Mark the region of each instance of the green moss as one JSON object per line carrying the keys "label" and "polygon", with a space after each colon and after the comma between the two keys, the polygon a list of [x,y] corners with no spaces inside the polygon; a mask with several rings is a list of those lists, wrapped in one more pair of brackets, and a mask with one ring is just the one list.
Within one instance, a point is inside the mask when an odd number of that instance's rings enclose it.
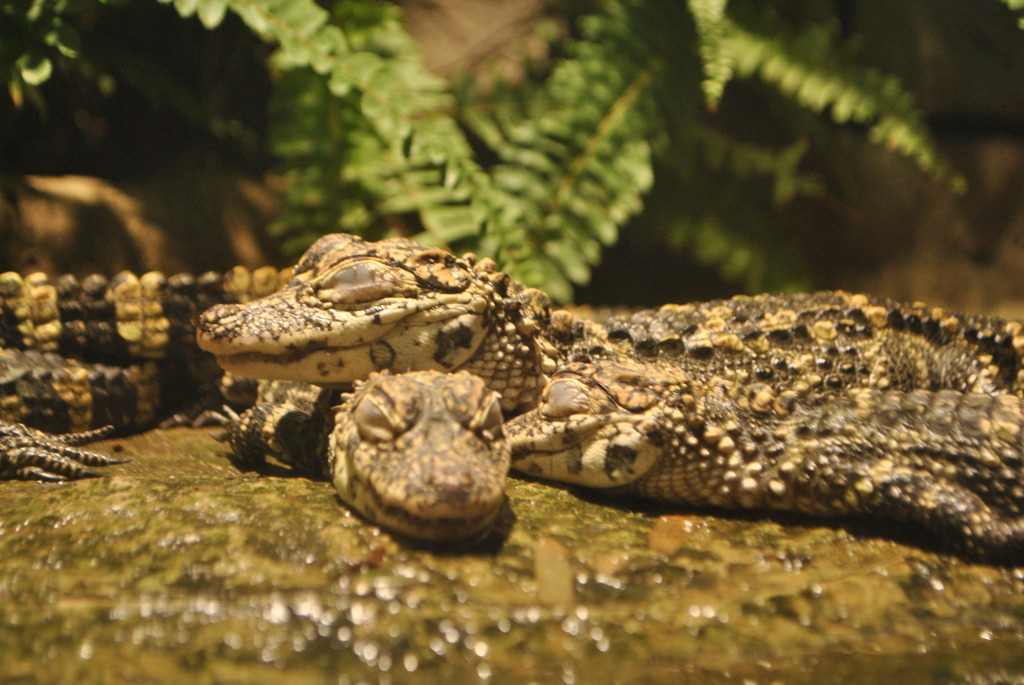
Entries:
{"label": "green moss", "polygon": [[[1024,576],[1013,570],[979,566],[876,537],[868,530],[739,517],[639,513],[540,483],[511,480],[504,534],[458,551],[421,549],[395,539],[345,511],[328,483],[238,471],[203,430],[158,431],[123,442],[132,463],[109,469],[109,477],[60,486],[32,483],[2,483],[5,505],[0,532],[0,643],[5,644],[4,676],[26,682],[135,682],[179,680],[201,683],[289,682],[357,682],[389,677],[395,682],[436,682],[440,678],[494,682],[544,681],[677,683],[684,676],[719,683],[739,677],[797,682],[947,681],[1021,668],[1024,628]],[[565,549],[574,596],[569,605],[538,602],[536,549],[549,549]]]}

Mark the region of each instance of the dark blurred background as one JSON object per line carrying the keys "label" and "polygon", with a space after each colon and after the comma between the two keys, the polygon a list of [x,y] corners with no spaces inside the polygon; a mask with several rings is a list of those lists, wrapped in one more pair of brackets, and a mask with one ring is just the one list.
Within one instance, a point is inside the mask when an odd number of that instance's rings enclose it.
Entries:
{"label": "dark blurred background", "polygon": [[[284,183],[268,141],[268,104],[277,74],[267,61],[272,50],[233,15],[210,31],[195,19],[181,19],[172,7],[147,0],[105,3],[85,1],[75,19],[84,60],[55,54],[52,75],[34,94],[0,93],[0,270],[89,273],[121,269],[205,270],[234,264],[287,263],[291,258],[267,229],[282,208]],[[843,39],[857,48],[857,61],[895,75],[914,96],[938,145],[969,185],[963,195],[903,158],[865,140],[862,126],[834,127],[828,151],[843,162],[825,167],[812,151],[805,160],[808,169],[822,174],[829,191],[770,208],[778,235],[763,241],[789,251],[787,282],[801,287],[850,289],[1024,317],[1024,33],[1007,7],[996,0],[814,1],[785,3],[789,14],[834,23]],[[530,79],[538,66],[557,58],[538,26],[572,34],[575,20],[593,9],[593,2],[547,3],[540,0],[408,0],[398,4],[430,70],[444,77]],[[587,284],[576,289],[578,303],[644,305],[721,296],[782,281],[746,279],[726,272],[666,227],[654,196],[673,192],[671,175],[656,175],[648,208],[630,220]],[[766,106],[755,85],[732,82],[713,117],[753,141],[775,142],[777,113]]]}

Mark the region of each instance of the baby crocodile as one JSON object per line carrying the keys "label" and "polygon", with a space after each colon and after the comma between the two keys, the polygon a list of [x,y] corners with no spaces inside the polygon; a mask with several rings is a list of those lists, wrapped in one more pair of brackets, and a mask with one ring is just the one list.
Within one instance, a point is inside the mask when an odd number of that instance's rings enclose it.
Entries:
{"label": "baby crocodile", "polygon": [[532,407],[558,360],[571,316],[551,316],[548,296],[511,281],[508,275],[497,271],[493,262],[468,255],[462,258],[400,238],[371,243],[344,233],[322,237],[307,251],[294,270],[294,277],[279,291],[246,305],[219,305],[206,310],[199,319],[197,335],[199,346],[215,355],[222,368],[242,376],[300,381],[334,387],[365,378],[373,371],[466,370],[485,379],[490,387],[500,393],[503,410],[513,414]]}
{"label": "baby crocodile", "polygon": [[341,500],[374,523],[421,541],[447,542],[477,537],[487,531],[502,507],[511,457],[497,395],[478,377],[463,371],[451,374],[424,371],[398,375],[373,373],[331,411],[327,405],[333,394],[303,383],[271,382],[261,384],[259,403],[228,426],[228,438],[236,454],[247,464],[261,461],[269,454],[311,476],[331,479]]}
{"label": "baby crocodile", "polygon": [[372,243],[340,233],[319,239],[302,258],[292,280],[278,292],[243,305],[223,305],[206,310],[198,324],[198,341],[227,370],[254,377],[287,379],[329,386],[364,378],[372,370],[464,369],[484,378],[500,395],[507,416],[530,410],[557,366],[570,362],[609,359],[664,362],[700,374],[714,373],[738,384],[769,383],[775,391],[824,396],[851,387],[872,387],[882,390],[943,389],[1024,394],[1024,336],[1021,324],[988,317],[946,313],[939,309],[843,292],[756,296],[664,307],[597,324],[575,319],[566,311],[551,311],[548,297],[497,272],[492,261],[467,255],[462,258],[400,238]]}
{"label": "baby crocodile", "polygon": [[1024,401],[1015,396],[941,390],[885,391],[862,387],[824,398],[782,397],[765,383],[738,384],[713,376],[698,378],[671,366],[617,362],[565,364],[546,388],[538,408],[509,422],[513,469],[532,476],[678,505],[784,510],[816,515],[858,515],[913,523],[970,556],[994,562],[1019,562],[1024,552]]}

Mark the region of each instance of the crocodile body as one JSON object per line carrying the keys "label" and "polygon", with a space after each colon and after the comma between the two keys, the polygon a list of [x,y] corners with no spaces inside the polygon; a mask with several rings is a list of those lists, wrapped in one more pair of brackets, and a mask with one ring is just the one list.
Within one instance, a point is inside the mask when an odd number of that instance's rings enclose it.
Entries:
{"label": "crocodile body", "polygon": [[215,395],[220,371],[194,344],[197,313],[216,302],[241,302],[270,293],[288,276],[269,267],[252,272],[239,267],[223,274],[164,276],[156,271],[138,276],[125,271],[109,280],[95,275],[80,281],[68,275],[53,279],[41,274],[0,273],[0,477],[60,479],[94,475],[86,466],[98,466],[112,461],[99,454],[70,448],[98,435],[98,428],[127,433],[151,426],[160,418],[207,395]]}
{"label": "crocodile body", "polygon": [[592,323],[552,309],[546,296],[496,271],[493,263],[468,256],[461,258],[399,238],[373,243],[339,233],[317,241],[296,267],[296,277],[278,292],[245,305],[213,307],[202,315],[198,328],[198,345],[215,354],[222,367],[243,375],[291,380],[329,386],[363,378],[372,370],[467,370],[482,377],[501,395],[505,414],[514,415],[532,409],[557,366],[573,361],[618,360],[665,363],[701,374],[714,373],[735,383],[768,383],[778,392],[825,395],[858,386],[882,390],[949,389],[967,392],[1024,392],[1024,339],[1021,324],[991,317],[950,314],[934,308],[839,292],[757,296],[665,307]]}
{"label": "crocodile body", "polygon": [[[371,244],[342,234],[322,239],[302,258],[293,281],[280,292],[247,305],[215,307],[200,318],[198,341],[229,370],[330,386],[379,370],[464,369],[481,376],[501,397],[508,424],[516,468],[538,477],[609,487],[673,503],[788,509],[819,514],[859,513],[918,522],[971,554],[999,559],[1021,554],[1016,518],[1024,491],[1018,468],[1024,341],[1020,324],[840,292],[750,297],[665,307],[593,324],[550,309],[547,297],[513,282],[486,260],[454,256],[400,239]],[[565,374],[589,378],[595,393],[574,393],[584,432],[614,415],[606,431],[579,441],[559,420],[570,408],[550,398],[568,394]],[[633,395],[655,400],[650,418],[629,407]],[[619,372],[634,379],[600,402],[605,385],[619,386]]]}
{"label": "crocodile body", "polygon": [[713,373],[737,383],[766,383],[778,390],[827,394],[854,387],[873,387],[881,390],[950,389],[967,392],[1023,393],[1024,389],[1024,340],[1021,323],[985,316],[968,316],[918,304],[901,303],[885,298],[835,291],[809,293],[747,296],[682,305],[672,305],[609,319],[604,325],[608,340],[629,358],[677,365],[698,373]]}
{"label": "crocodile body", "polygon": [[864,387],[828,397],[798,398],[783,403],[768,384],[740,385],[709,374],[698,378],[673,366],[612,362],[567,364],[554,376],[538,408],[512,420],[506,428],[512,444],[513,469],[534,477],[605,489],[620,496],[649,499],[675,505],[794,511],[818,516],[857,515],[916,524],[953,549],[987,561],[1019,562],[1024,552],[1024,402],[1016,396],[943,390],[884,391]]}

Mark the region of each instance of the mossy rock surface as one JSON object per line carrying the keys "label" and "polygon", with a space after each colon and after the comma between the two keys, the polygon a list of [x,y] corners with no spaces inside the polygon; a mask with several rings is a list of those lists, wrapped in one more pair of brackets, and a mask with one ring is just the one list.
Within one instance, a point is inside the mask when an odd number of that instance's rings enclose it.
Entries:
{"label": "mossy rock surface", "polygon": [[96,445],[132,458],[100,478],[68,484],[0,483],[5,503],[0,518],[0,642],[3,646],[3,682],[373,683],[378,682],[590,683],[771,682],[845,683],[996,682],[1024,674],[1024,570],[969,564],[888,529],[861,523],[823,524],[789,516],[771,518],[641,510],[539,483],[511,479],[500,530],[478,546],[449,550],[420,549],[365,523],[344,509],[331,487],[269,466],[260,473],[241,471],[205,430],[172,429]]}

